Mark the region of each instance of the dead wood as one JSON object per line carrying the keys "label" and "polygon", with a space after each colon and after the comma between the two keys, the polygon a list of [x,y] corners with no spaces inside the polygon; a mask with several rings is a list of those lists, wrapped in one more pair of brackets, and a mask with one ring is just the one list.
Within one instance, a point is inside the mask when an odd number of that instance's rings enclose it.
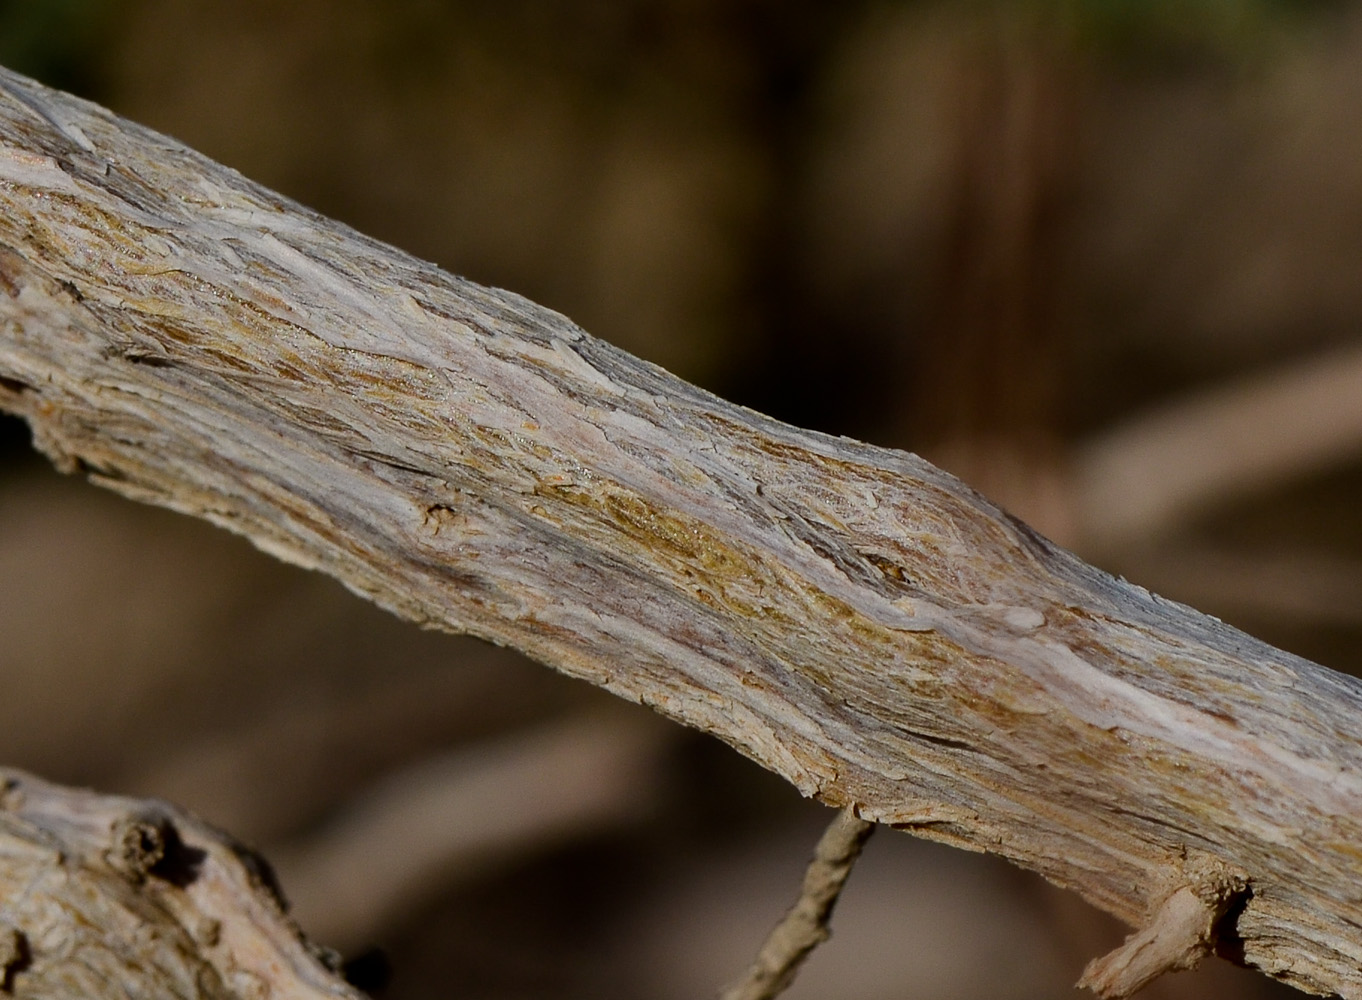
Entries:
{"label": "dead wood", "polygon": [[284,911],[266,863],[226,837],[165,803],[109,796],[56,786],[12,770],[0,775],[0,991],[20,997],[69,998],[132,997],[163,1000],[287,997],[299,1000],[360,1000],[361,994],[344,983],[323,954],[309,947]]}
{"label": "dead wood", "polygon": [[795,903],[769,934],[743,978],[722,992],[720,1000],[773,1000],[792,984],[801,966],[814,949],[831,937],[830,920],[845,883],[866,842],[875,829],[874,824],[859,819],[851,809],[844,809],[835,816],[816,845],[814,857],[806,868],[800,894]]}
{"label": "dead wood", "polygon": [[508,292],[481,288],[315,214],[164,138],[95,107],[7,73],[0,77],[0,406],[30,420],[38,446],[59,465],[127,495],[210,519],[282,558],[322,570],[406,619],[503,643],[723,739],[819,800],[933,839],[1008,857],[1138,926],[1160,927],[1167,902],[1212,868],[1239,887],[1200,944],[1309,990],[1362,998],[1362,686],[1084,564],[916,456],[795,429],[720,400],[588,336],[568,320]]}

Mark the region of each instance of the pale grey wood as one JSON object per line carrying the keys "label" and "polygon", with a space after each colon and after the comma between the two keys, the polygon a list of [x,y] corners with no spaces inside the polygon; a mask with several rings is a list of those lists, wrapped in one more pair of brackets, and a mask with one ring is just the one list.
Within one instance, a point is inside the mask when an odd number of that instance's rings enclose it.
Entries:
{"label": "pale grey wood", "polygon": [[587,335],[568,320],[510,293],[478,287],[304,209],[173,142],[98,108],[9,74],[0,77],[0,406],[29,418],[38,444],[60,466],[131,496],[211,519],[283,558],[333,574],[355,591],[420,624],[485,636],[718,736],[820,800],[923,836],[1012,859],[1138,926],[1208,863],[1248,885],[1215,931],[1219,949],[1304,989],[1362,996],[1362,685],[1084,565],[916,456],[799,430],[722,401]]}
{"label": "pale grey wood", "polygon": [[362,1000],[306,942],[284,912],[263,862],[209,827],[165,803],[108,796],[56,786],[18,771],[0,771],[0,990],[20,998],[66,998],[135,997],[150,1000],[265,1000],[271,996],[296,1000]]}

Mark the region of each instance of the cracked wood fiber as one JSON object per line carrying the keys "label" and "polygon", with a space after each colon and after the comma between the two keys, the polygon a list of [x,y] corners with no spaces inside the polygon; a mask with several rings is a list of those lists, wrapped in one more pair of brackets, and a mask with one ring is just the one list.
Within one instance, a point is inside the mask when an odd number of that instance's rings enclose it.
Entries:
{"label": "cracked wood fiber", "polygon": [[0,406],[30,420],[38,446],[59,465],[127,495],[213,520],[286,560],[333,574],[353,590],[422,625],[484,636],[718,736],[817,799],[936,840],[1005,856],[1140,927],[1208,865],[1246,885],[1205,945],[1308,990],[1362,996],[1362,685],[1081,563],[917,456],[796,429],[720,400],[598,340],[561,316],[507,292],[482,288],[298,206],[164,137],[9,73],[0,76]]}
{"label": "cracked wood fiber", "polygon": [[0,771],[0,993],[37,1000],[123,1000],[268,1000],[363,1000],[361,993],[345,984],[285,915],[266,866],[255,856],[204,824],[162,802],[131,799],[63,788],[15,771]]}

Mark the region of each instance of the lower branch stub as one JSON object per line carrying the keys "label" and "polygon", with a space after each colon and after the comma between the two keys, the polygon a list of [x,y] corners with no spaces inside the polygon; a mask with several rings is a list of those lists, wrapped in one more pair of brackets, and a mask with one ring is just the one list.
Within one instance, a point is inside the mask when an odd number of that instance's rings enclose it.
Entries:
{"label": "lower branch stub", "polygon": [[1120,947],[1088,964],[1076,986],[1088,988],[1105,1000],[1129,997],[1164,973],[1194,968],[1216,945],[1221,920],[1246,890],[1247,884],[1243,877],[1216,864],[1207,864],[1196,880],[1178,888],[1165,899],[1144,927],[1128,937]]}

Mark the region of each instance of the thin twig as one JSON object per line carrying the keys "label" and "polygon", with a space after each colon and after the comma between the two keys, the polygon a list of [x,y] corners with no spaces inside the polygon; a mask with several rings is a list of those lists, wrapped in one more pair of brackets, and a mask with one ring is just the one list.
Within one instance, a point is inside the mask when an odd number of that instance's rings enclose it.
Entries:
{"label": "thin twig", "polygon": [[800,898],[770,933],[743,979],[722,994],[721,1000],[772,1000],[792,984],[799,968],[812,950],[830,937],[829,922],[840,893],[866,841],[874,830],[874,824],[858,818],[850,807],[839,812],[822,836],[805,874]]}
{"label": "thin twig", "polygon": [[1077,985],[1091,990],[1104,1000],[1121,1000],[1134,994],[1163,973],[1194,968],[1215,948],[1222,918],[1243,896],[1248,886],[1242,874],[1227,870],[1214,859],[1200,858],[1188,866],[1193,881],[1178,888],[1152,913],[1143,926],[1114,951],[1089,963]]}

